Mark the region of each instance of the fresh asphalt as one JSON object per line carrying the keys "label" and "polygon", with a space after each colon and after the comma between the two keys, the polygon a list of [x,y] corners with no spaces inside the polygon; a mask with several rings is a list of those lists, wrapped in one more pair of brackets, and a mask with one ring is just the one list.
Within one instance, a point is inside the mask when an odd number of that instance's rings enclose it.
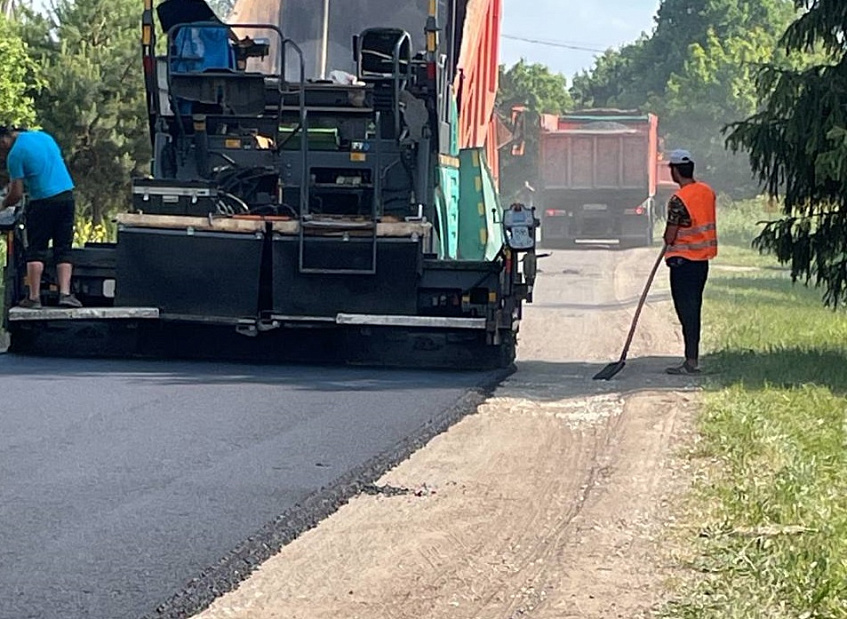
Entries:
{"label": "fresh asphalt", "polygon": [[234,585],[277,548],[319,520],[426,439],[446,427],[472,406],[476,391],[497,381],[495,374],[395,371],[341,368],[266,366],[171,362],[42,359],[0,354],[0,619],[107,619],[188,616]]}

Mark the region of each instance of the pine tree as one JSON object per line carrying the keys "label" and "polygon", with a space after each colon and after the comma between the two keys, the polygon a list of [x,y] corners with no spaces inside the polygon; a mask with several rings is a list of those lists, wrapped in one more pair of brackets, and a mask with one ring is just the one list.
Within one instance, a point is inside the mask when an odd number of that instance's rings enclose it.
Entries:
{"label": "pine tree", "polygon": [[847,302],[847,42],[847,4],[842,0],[798,0],[794,3],[804,14],[789,27],[780,43],[788,53],[816,53],[820,60],[809,66],[790,69],[774,66],[767,67],[760,76],[760,85],[764,98],[762,112],[732,126],[728,142],[733,149],[748,152],[753,169],[772,197],[784,197],[784,217],[768,224],[755,242],[760,249],[774,253],[781,263],[790,265],[793,279],[823,287],[825,303],[835,306]]}

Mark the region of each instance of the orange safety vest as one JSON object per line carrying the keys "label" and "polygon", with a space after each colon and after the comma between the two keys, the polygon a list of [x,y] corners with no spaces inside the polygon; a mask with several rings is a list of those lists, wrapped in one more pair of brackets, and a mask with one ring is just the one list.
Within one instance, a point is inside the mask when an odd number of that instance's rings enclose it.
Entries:
{"label": "orange safety vest", "polygon": [[675,194],[685,205],[692,220],[690,227],[680,228],[675,242],[668,249],[666,257],[681,257],[689,260],[698,261],[710,260],[718,254],[718,245],[716,223],[716,194],[707,184],[700,182],[695,182],[679,189]]}

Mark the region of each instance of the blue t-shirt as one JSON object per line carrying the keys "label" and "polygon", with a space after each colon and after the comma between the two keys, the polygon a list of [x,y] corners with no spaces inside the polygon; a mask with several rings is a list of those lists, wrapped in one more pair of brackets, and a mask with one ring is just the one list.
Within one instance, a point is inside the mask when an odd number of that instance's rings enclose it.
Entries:
{"label": "blue t-shirt", "polygon": [[39,200],[49,198],[73,189],[74,185],[69,172],[64,162],[59,146],[49,134],[41,131],[25,131],[19,133],[7,157],[7,166],[11,180],[22,180],[31,200]]}

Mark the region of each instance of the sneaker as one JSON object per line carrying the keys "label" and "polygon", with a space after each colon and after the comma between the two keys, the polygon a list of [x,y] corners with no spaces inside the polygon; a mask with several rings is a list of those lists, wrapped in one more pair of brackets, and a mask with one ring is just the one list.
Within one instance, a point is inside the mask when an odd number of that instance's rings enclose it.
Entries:
{"label": "sneaker", "polygon": [[81,302],[72,294],[60,294],[58,305],[61,307],[70,308],[82,308],[83,306]]}
{"label": "sneaker", "polygon": [[35,310],[42,309],[42,303],[38,300],[34,300],[27,297],[18,303],[17,307],[24,309],[30,309]]}
{"label": "sneaker", "polygon": [[670,375],[696,375],[700,373],[700,369],[696,367],[689,365],[687,361],[680,365],[669,368],[666,369],[666,373]]}

